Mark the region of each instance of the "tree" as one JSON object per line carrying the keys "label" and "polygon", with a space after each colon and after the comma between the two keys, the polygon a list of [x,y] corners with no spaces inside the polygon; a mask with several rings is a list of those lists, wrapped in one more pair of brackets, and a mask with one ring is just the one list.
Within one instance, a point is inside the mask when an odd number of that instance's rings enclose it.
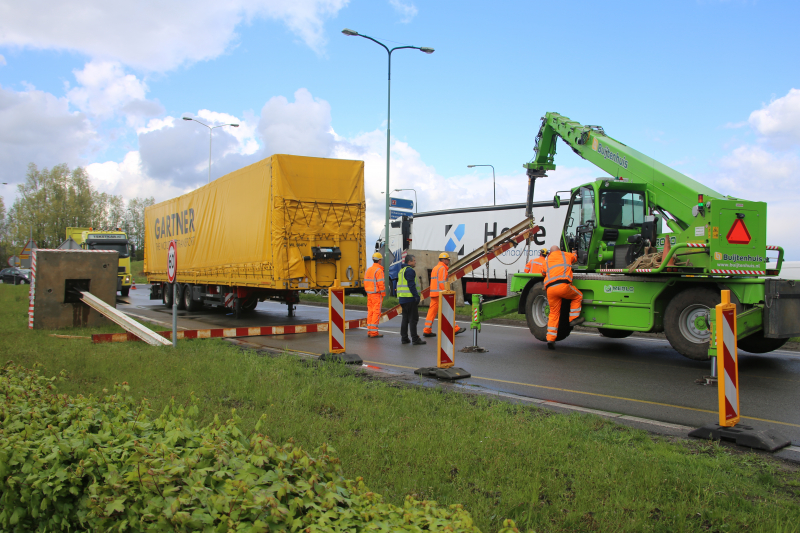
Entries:
{"label": "tree", "polygon": [[56,248],[64,241],[67,227],[91,227],[109,229],[121,226],[124,219],[124,202],[122,197],[95,191],[85,170],[79,167],[71,171],[66,164],[57,165],[50,169],[39,170],[35,164],[29,164],[25,183],[18,186],[19,195],[8,214],[11,245],[22,246],[31,235],[39,248]]}
{"label": "tree", "polygon": [[8,226],[6,214],[6,210],[3,197],[0,197],[0,265],[5,265],[9,256],[8,253]]}
{"label": "tree", "polygon": [[136,258],[141,259],[143,255],[145,235],[144,220],[144,209],[155,204],[154,198],[152,197],[142,199],[137,197],[129,201],[127,207],[124,228],[129,238],[130,242],[134,245],[136,252]]}

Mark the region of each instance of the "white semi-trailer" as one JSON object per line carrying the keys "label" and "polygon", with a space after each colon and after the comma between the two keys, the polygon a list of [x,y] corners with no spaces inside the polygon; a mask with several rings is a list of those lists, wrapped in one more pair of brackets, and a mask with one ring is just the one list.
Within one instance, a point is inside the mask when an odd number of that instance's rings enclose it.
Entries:
{"label": "white semi-trailer", "polygon": [[[394,254],[394,262],[389,270],[389,276],[395,280],[400,269],[403,252],[409,249],[456,252],[460,257],[477,249],[525,219],[525,203],[493,206],[462,208],[410,214],[391,221],[389,248]],[[540,249],[559,244],[559,236],[564,225],[566,209],[555,209],[553,201],[533,203],[533,218],[541,229],[528,245],[510,249],[483,267],[474,271],[461,279],[465,295],[478,294],[489,296],[507,296],[507,276],[523,271],[528,260],[538,255]],[[374,247],[380,252],[383,247],[383,231]]]}

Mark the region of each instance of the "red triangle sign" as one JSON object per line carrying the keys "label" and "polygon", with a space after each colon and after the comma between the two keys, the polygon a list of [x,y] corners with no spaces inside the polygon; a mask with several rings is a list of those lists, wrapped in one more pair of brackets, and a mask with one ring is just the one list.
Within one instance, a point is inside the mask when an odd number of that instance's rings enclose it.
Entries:
{"label": "red triangle sign", "polygon": [[726,237],[729,244],[749,244],[751,237],[747,229],[743,219],[737,219],[734,222]]}

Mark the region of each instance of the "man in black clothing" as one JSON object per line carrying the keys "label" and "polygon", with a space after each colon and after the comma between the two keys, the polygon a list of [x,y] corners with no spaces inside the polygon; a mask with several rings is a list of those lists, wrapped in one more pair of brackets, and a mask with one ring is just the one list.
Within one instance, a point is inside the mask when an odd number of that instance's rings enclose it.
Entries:
{"label": "man in black clothing", "polygon": [[[415,256],[411,255],[407,255],[404,260],[405,265],[401,270],[398,277],[397,293],[402,310],[401,333],[401,344],[413,343],[415,345],[423,345],[427,343],[420,338],[417,332],[417,324],[419,319],[418,310],[420,298],[415,281],[415,272],[413,268],[416,264]],[[411,340],[408,335],[409,325],[411,330]]]}

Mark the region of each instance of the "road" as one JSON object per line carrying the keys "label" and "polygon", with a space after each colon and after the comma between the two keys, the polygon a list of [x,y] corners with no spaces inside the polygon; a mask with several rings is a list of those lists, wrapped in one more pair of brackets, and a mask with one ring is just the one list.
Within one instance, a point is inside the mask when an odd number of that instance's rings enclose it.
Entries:
{"label": "road", "polygon": [[[717,421],[718,388],[699,385],[695,381],[710,373],[710,363],[692,361],[675,352],[665,339],[638,337],[616,340],[588,332],[574,332],[553,351],[547,350],[546,344],[535,340],[525,326],[485,324],[478,340],[480,345],[489,349],[488,353],[456,353],[456,365],[472,373],[472,378],[458,382],[461,386],[474,387],[531,398],[697,428]],[[741,423],[760,429],[773,429],[790,439],[795,447],[800,443],[800,352],[781,350],[764,355],[739,354]],[[410,375],[416,368],[436,365],[436,338],[429,338],[426,346],[401,345],[399,333],[400,321],[399,317],[381,325],[382,339],[368,339],[364,329],[348,331],[347,351],[361,356],[366,364]],[[187,328],[263,326],[327,322],[327,308],[300,304],[294,318],[287,318],[285,305],[266,302],[259,304],[255,312],[240,321],[220,311],[209,310],[193,313],[179,312],[179,326]],[[248,338],[248,343],[318,355],[327,350],[327,333]],[[171,312],[160,303],[148,301],[149,289],[141,287],[131,292],[130,305],[117,305],[123,311],[171,324]],[[470,331],[456,337],[456,350],[472,344]],[[347,319],[365,318],[365,311],[346,310]],[[469,322],[459,322],[465,328]]]}

